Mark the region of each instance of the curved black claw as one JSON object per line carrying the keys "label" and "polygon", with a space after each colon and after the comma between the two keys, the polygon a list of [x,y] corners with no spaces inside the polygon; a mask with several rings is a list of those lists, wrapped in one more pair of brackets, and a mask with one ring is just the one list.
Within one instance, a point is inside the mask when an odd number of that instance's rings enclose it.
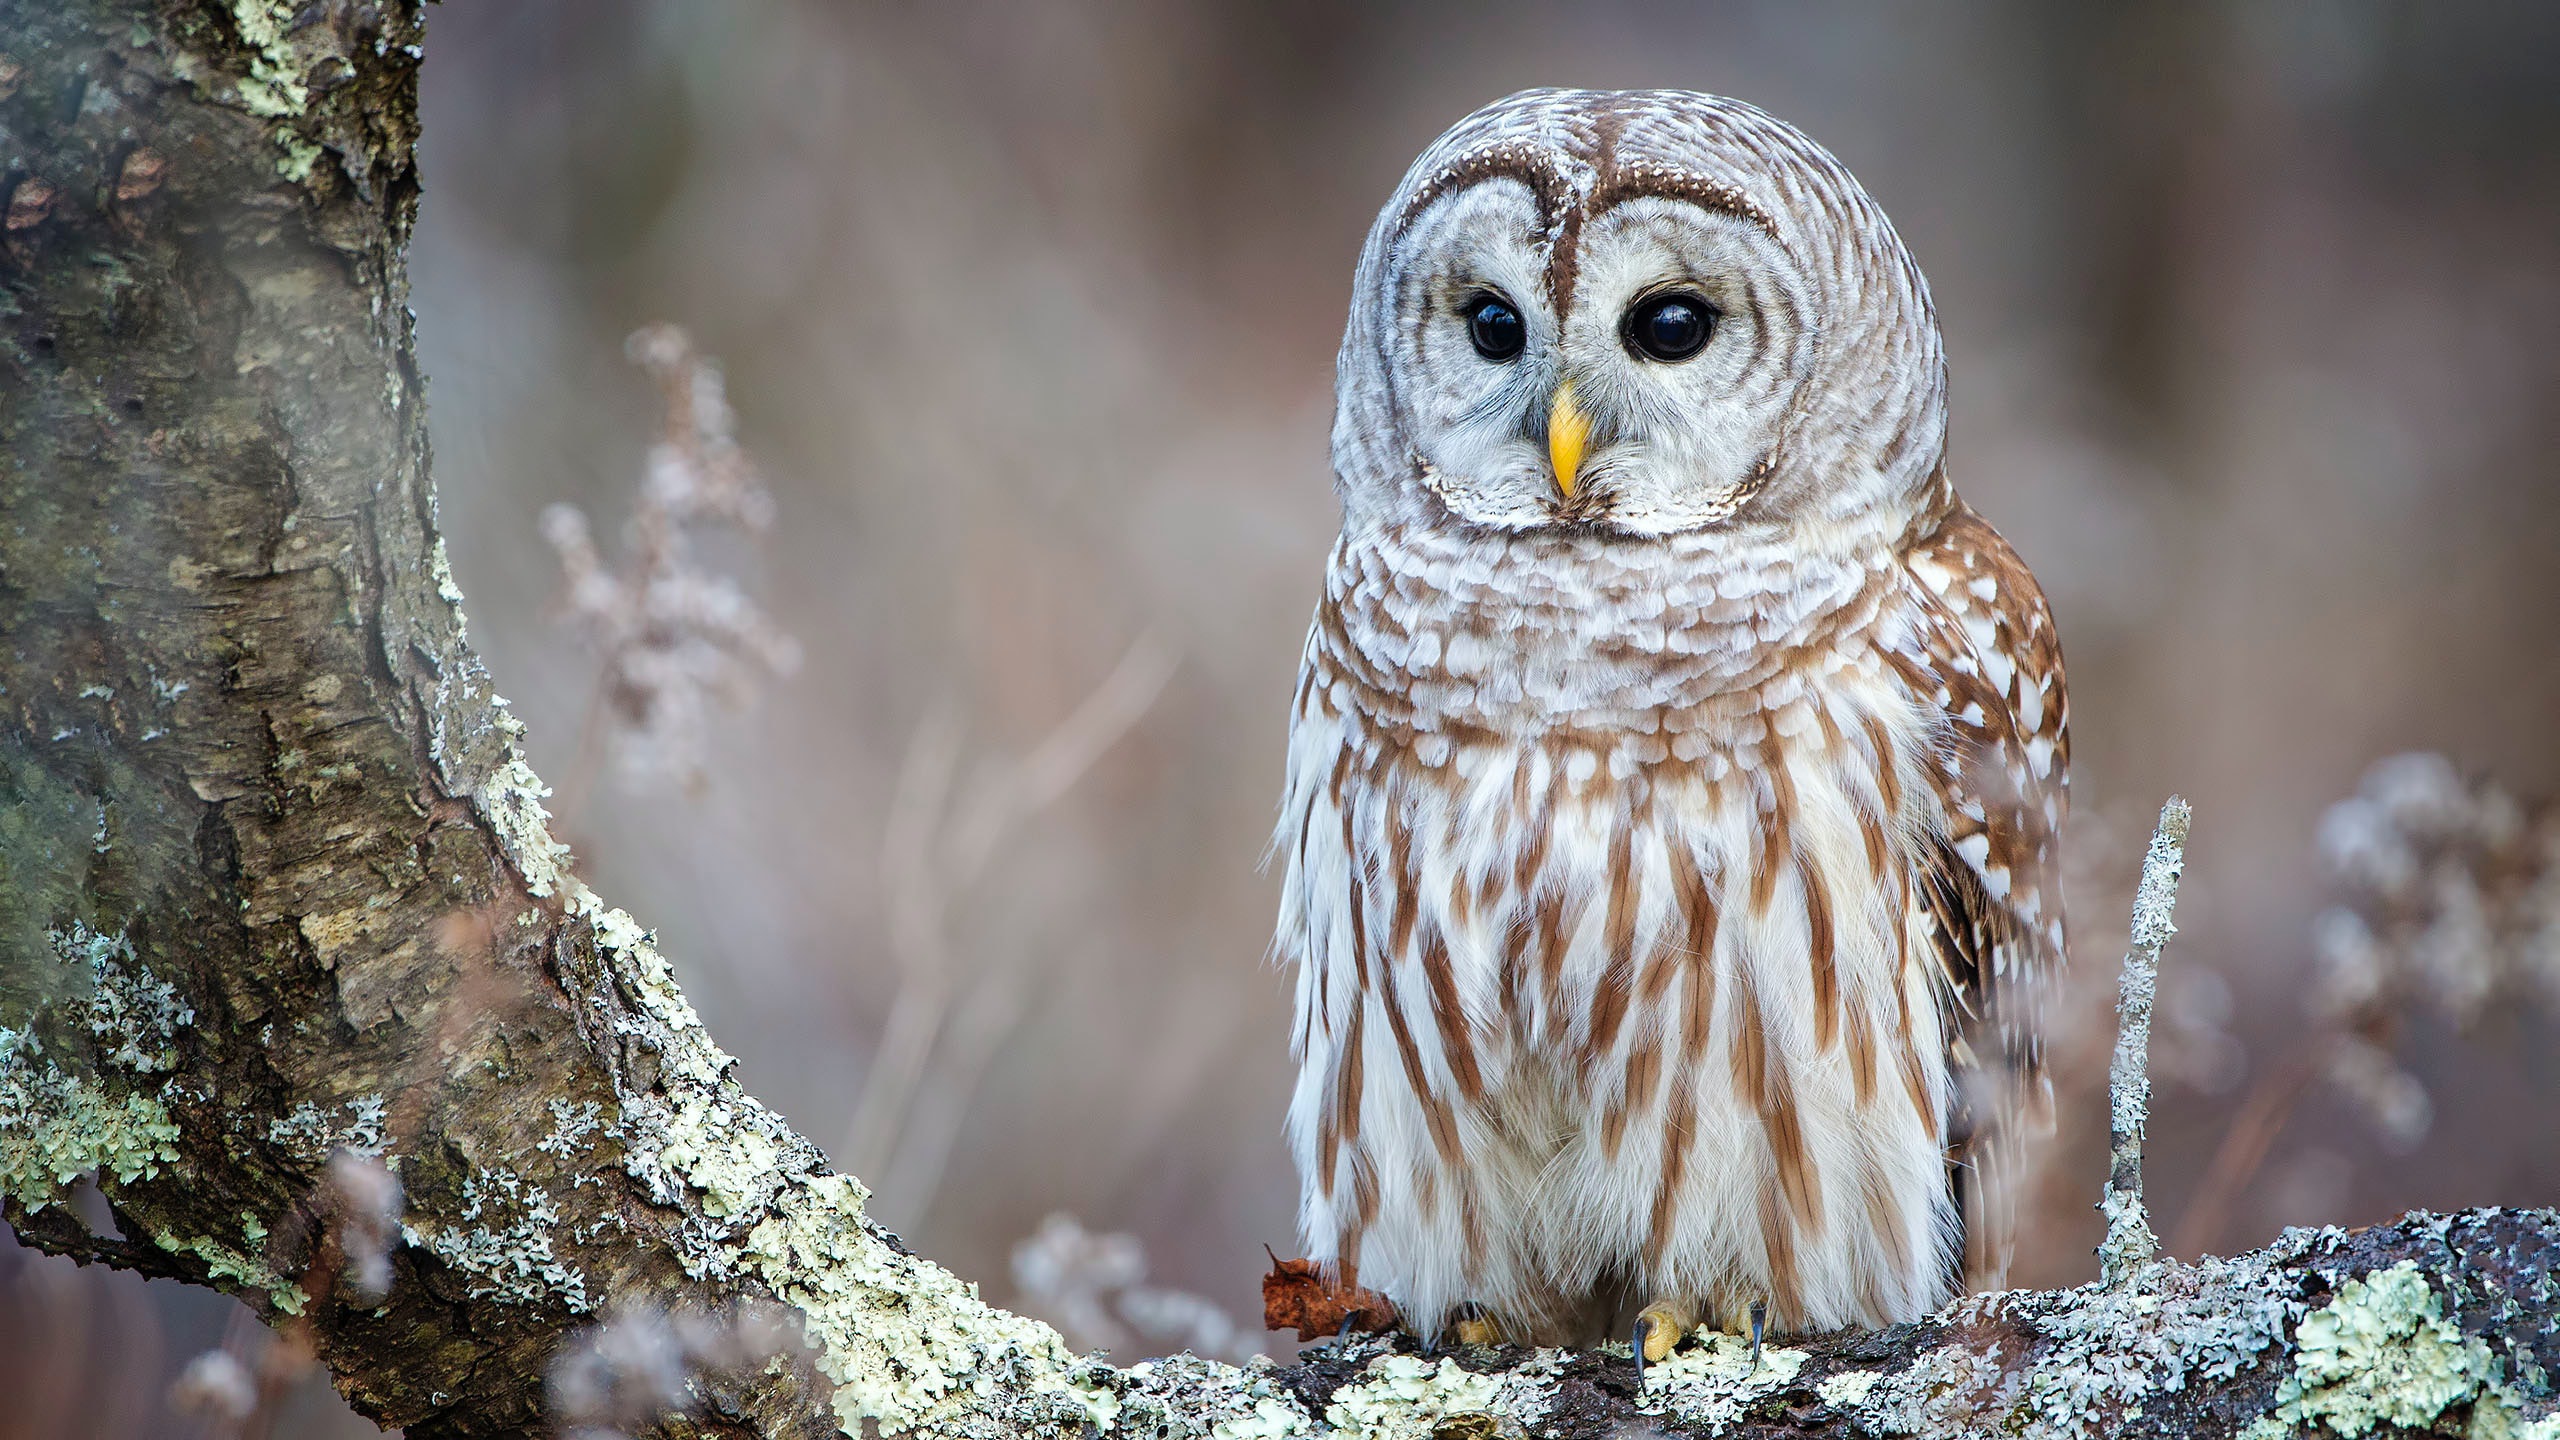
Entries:
{"label": "curved black claw", "polygon": [[1751,1340],[1750,1373],[1755,1373],[1760,1365],[1765,1317],[1765,1301],[1754,1300],[1750,1307]]}
{"label": "curved black claw", "polygon": [[1642,1393],[1646,1361],[1645,1354],[1648,1330],[1647,1320],[1641,1315],[1634,1323],[1631,1339],[1635,1370],[1636,1391]]}

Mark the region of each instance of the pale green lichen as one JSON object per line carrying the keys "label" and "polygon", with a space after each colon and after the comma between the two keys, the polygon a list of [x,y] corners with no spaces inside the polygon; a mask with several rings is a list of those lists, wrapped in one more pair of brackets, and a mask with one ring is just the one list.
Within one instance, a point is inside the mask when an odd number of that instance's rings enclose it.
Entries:
{"label": "pale green lichen", "polygon": [[[116,1094],[84,1066],[68,1069],[47,1055],[32,1016],[24,1029],[0,1028],[0,1192],[40,1211],[81,1175],[94,1173],[122,1184],[153,1177],[179,1157],[175,1145],[180,1132],[159,1095],[135,1091]],[[195,1017],[173,986],[157,980],[139,966],[130,939],[75,923],[46,932],[57,958],[74,972],[85,971],[91,987],[81,1018],[102,1060],[140,1076],[165,1072],[175,1065],[174,1039]]]}
{"label": "pale green lichen", "polygon": [[2195,1267],[2144,1271],[2145,1284],[2124,1289],[2065,1291],[2073,1303],[2036,1318],[2036,1328],[2059,1343],[2034,1372],[2026,1402],[2053,1434],[2107,1433],[2111,1427],[2097,1417],[2137,1414],[2151,1397],[2184,1392],[2191,1377],[2225,1381],[2272,1349],[2281,1349],[2285,1329],[2302,1311],[2297,1278],[2256,1261],[2208,1260]]}
{"label": "pale green lichen", "polygon": [[1694,1337],[1696,1343],[1647,1368],[1637,1408],[1648,1413],[1674,1415],[1717,1436],[1744,1420],[1751,1405],[1791,1385],[1809,1357],[1805,1351],[1770,1346],[1763,1350],[1755,1367],[1747,1339],[1702,1327]]}
{"label": "pale green lichen", "polygon": [[[430,549],[430,572],[437,594],[454,609],[457,634],[467,634],[467,625],[461,608],[465,597],[459,586],[451,566],[448,552],[444,539],[438,535]],[[398,392],[394,390],[395,403]]]}
{"label": "pale green lichen", "polygon": [[1337,1390],[1327,1407],[1325,1420],[1332,1429],[1372,1440],[1427,1440],[1442,1423],[1453,1416],[1491,1413],[1501,1391],[1500,1377],[1468,1371],[1450,1357],[1434,1361],[1415,1356],[1390,1354],[1369,1362],[1361,1380]]}
{"label": "pale green lichen", "polygon": [[1557,1398],[1556,1379],[1572,1356],[1570,1352],[1558,1349],[1540,1349],[1528,1360],[1503,1373],[1501,1393],[1493,1408],[1496,1413],[1517,1422],[1524,1429],[1533,1429],[1543,1423]]}
{"label": "pale green lichen", "polygon": [[1263,1396],[1255,1400],[1249,1413],[1216,1421],[1209,1429],[1210,1440],[1281,1440],[1306,1433],[1308,1422],[1303,1411],[1292,1400],[1276,1396]]}
{"label": "pale green lichen", "polygon": [[325,155],[323,148],[289,132],[278,136],[277,141],[282,153],[276,163],[276,170],[281,178],[296,184],[306,182]]}
{"label": "pale green lichen", "polygon": [[157,980],[141,967],[129,937],[99,933],[76,921],[67,928],[47,931],[58,957],[68,965],[87,968],[92,987],[86,1014],[87,1027],[101,1047],[100,1059],[140,1073],[165,1073],[175,1065],[174,1041],[179,1033],[194,1022],[195,1013],[171,983]]}
{"label": "pale green lichen", "polygon": [[1156,1440],[1284,1440],[1313,1434],[1316,1426],[1296,1399],[1270,1377],[1271,1363],[1259,1357],[1241,1369],[1185,1355],[1131,1365],[1112,1377],[1121,1404],[1115,1423],[1116,1433]]}
{"label": "pale green lichen", "polygon": [[[617,982],[606,1008],[620,1033],[656,1052],[659,1085],[620,1096],[624,1167],[655,1201],[688,1210],[674,1239],[680,1263],[696,1278],[754,1277],[801,1311],[821,1369],[835,1384],[834,1409],[848,1434],[861,1434],[866,1420],[891,1433],[939,1423],[1007,1396],[1012,1430],[1069,1434],[1112,1421],[1120,1402],[1049,1326],[987,1306],[969,1285],[929,1262],[894,1250],[863,1215],[866,1193],[852,1177],[826,1174],[816,1149],[729,1079],[735,1061],[708,1039],[650,935],[625,913],[606,907],[573,876],[556,875],[567,911],[587,921]],[[545,837],[517,833],[538,857]]]}
{"label": "pale green lichen", "polygon": [[1877,1372],[1861,1370],[1841,1372],[1825,1378],[1816,1387],[1817,1393],[1825,1403],[1845,1409],[1855,1409],[1864,1403],[1881,1377]]}
{"label": "pale green lichen", "polygon": [[1830,1400],[1851,1410],[1860,1428],[1872,1434],[1965,1437],[2011,1436],[2077,1440],[2110,1433],[2198,1381],[2224,1381],[2282,1349],[2287,1330],[2306,1308],[2299,1297],[2301,1278],[2278,1263],[2317,1238],[2298,1231],[2276,1250],[2236,1260],[2142,1267],[2122,1289],[2091,1286],[2061,1292],[2008,1292],[1961,1301],[1946,1317],[1959,1327],[1977,1322],[2023,1326],[2049,1342],[2031,1366],[1958,1344],[1926,1352],[1903,1369],[1871,1378],[1855,1398]]}
{"label": "pale green lichen", "polygon": [[309,91],[301,60],[287,39],[298,7],[286,0],[233,0],[231,7],[234,25],[249,56],[250,74],[237,85],[240,102],[250,113],[267,119],[302,115],[308,102]]}
{"label": "pale green lichen", "polygon": [[553,792],[510,745],[510,756],[473,794],[479,810],[513,860],[529,894],[537,898],[550,897],[560,888],[570,857],[569,848],[553,839],[548,829],[549,812],[542,802]]}
{"label": "pale green lichen", "polygon": [[2454,1406],[2471,1406],[2466,1434],[2477,1440],[2504,1440],[2525,1432],[2518,1397],[2504,1385],[2499,1364],[2482,1341],[2468,1337],[2443,1315],[2440,1299],[2416,1265],[2405,1261],[2388,1269],[2341,1285],[2334,1302],[2305,1317],[2297,1328],[2294,1366],[2278,1388],[2276,1410],[2243,1433],[2251,1440],[2297,1433],[2295,1428],[2316,1425],[2340,1437],[2360,1437],[2380,1426],[2425,1428]]}
{"label": "pale green lichen", "polygon": [[266,1139],[289,1148],[301,1161],[315,1169],[325,1164],[332,1153],[343,1149],[368,1160],[381,1157],[388,1144],[387,1099],[380,1094],[359,1096],[344,1103],[345,1120],[334,1119],[337,1107],[324,1107],[308,1101],[296,1105],[286,1116],[270,1121]]}
{"label": "pale green lichen", "polygon": [[123,1184],[158,1176],[163,1165],[176,1163],[179,1129],[158,1099],[139,1093],[112,1096],[93,1079],[67,1072],[45,1056],[33,1031],[0,1028],[0,1193],[36,1212],[60,1197],[63,1188],[82,1175],[94,1172]]}
{"label": "pale green lichen", "polygon": [[603,1127],[601,1107],[597,1102],[589,1101],[574,1105],[563,1099],[555,1098],[547,1102],[554,1121],[551,1133],[536,1145],[537,1150],[569,1160],[592,1146],[591,1136]]}
{"label": "pale green lichen", "polygon": [[525,1306],[556,1301],[575,1314],[596,1310],[583,1273],[555,1253],[552,1241],[562,1219],[550,1193],[507,1169],[497,1168],[465,1176],[458,1221],[430,1221],[426,1228],[403,1223],[402,1234],[407,1243],[423,1247],[448,1264],[476,1278],[466,1288],[472,1297]]}
{"label": "pale green lichen", "polygon": [[[262,1260],[238,1248],[210,1238],[187,1238],[160,1232],[153,1237],[158,1247],[171,1253],[192,1255],[205,1263],[210,1280],[233,1280],[239,1287],[263,1292],[280,1313],[301,1315],[308,1300],[299,1284],[278,1274]],[[244,1213],[244,1232],[252,1244],[265,1237],[266,1228]]]}
{"label": "pale green lichen", "polygon": [[[800,1311],[818,1369],[834,1383],[833,1410],[845,1433],[1082,1436],[1117,1424],[1126,1390],[1143,1409],[1144,1391],[1110,1368],[1074,1355],[1051,1326],[986,1305],[972,1286],[930,1262],[901,1251],[863,1213],[867,1194],[853,1178],[829,1173],[817,1149],[733,1082],[734,1060],[709,1039],[651,935],[627,914],[606,906],[567,869],[567,851],[549,835],[544,788],[516,745],[521,729],[494,695],[474,704],[477,677],[459,653],[440,670],[431,754],[457,779],[532,895],[557,898],[548,912],[591,927],[604,977],[584,1002],[612,1028],[624,1053],[650,1055],[643,1077],[623,1074],[612,1102],[623,1167],[650,1200],[682,1213],[670,1242],[686,1273],[700,1280],[757,1282]],[[1217,1421],[1234,1440],[1295,1434],[1289,1418],[1313,1426],[1285,1395],[1231,1367],[1204,1365],[1241,1398]],[[412,1239],[471,1267],[496,1260],[489,1248],[413,1231]],[[574,1146],[579,1116],[553,1133]]]}
{"label": "pale green lichen", "polygon": [[864,1190],[850,1176],[805,1176],[779,1194],[738,1251],[743,1264],[803,1312],[805,1333],[819,1346],[818,1367],[835,1385],[834,1408],[845,1433],[857,1436],[868,1419],[890,1434],[928,1423],[953,1409],[1011,1394],[1045,1406],[1046,1415],[1028,1416],[1071,1431],[1086,1422],[1108,1429],[1120,1403],[1110,1390],[1090,1379],[1050,1326],[985,1305],[971,1286],[929,1262],[892,1251],[863,1220]]}

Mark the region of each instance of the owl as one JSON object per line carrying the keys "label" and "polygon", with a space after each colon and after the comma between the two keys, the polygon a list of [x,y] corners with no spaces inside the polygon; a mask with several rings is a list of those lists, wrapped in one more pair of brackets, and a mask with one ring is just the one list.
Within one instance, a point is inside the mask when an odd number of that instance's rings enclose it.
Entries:
{"label": "owl", "polygon": [[2065,954],[2056,852],[2068,791],[2063,666],[2051,617],[2031,573],[1947,479],[1944,350],[1924,276],[1873,199],[1807,136],[1746,104],[1698,93],[1539,90],[1504,99],[1458,123],[1416,161],[1366,237],[1340,357],[1332,455],[1343,516],[1294,695],[1277,857],[1285,869],[1275,951],[1294,971],[1296,1080],[1288,1116],[1307,1252],[1341,1282],[1383,1291],[1417,1332],[1565,1345],[1623,1336],[1657,1360],[1696,1324],[1802,1331],[1904,1322],[2001,1275],[2019,1148],[2049,1125],[2037,997]]}

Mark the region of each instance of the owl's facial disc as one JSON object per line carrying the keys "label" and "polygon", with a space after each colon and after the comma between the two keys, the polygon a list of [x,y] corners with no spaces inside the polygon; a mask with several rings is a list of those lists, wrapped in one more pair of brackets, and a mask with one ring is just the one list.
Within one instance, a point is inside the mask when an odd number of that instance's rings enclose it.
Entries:
{"label": "owl's facial disc", "polygon": [[1657,536],[1714,524],[1736,512],[1765,468],[1804,372],[1806,287],[1786,250],[1753,221],[1678,198],[1637,194],[1570,224],[1550,225],[1528,185],[1501,174],[1433,199],[1414,216],[1391,253],[1389,373],[1427,484],[1460,518],[1512,531],[1559,528]]}

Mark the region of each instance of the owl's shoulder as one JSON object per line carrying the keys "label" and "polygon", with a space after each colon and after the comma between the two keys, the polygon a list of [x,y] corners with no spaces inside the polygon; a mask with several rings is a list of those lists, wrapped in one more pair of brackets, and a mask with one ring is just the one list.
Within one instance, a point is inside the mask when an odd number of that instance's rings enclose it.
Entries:
{"label": "owl's shoulder", "polygon": [[1902,569],[1919,615],[1910,635],[1917,659],[1943,697],[1941,702],[1967,739],[2009,753],[2032,778],[2027,789],[2052,791],[2057,804],[2068,784],[2068,699],[2060,637],[2043,590],[2022,557],[1987,520],[1949,491],[1945,503],[1912,527],[1901,548]]}
{"label": "owl's shoulder", "polygon": [[2069,795],[2067,709],[2060,644],[2042,589],[2019,555],[1983,517],[1948,492],[1944,508],[1913,529],[1901,554],[1916,617],[1904,673],[1943,710],[1957,743],[1940,754],[1932,783],[1944,807],[1945,828],[1925,858],[1922,900],[1942,969],[1951,985],[1957,1023],[1950,1061],[1968,1076],[1950,1123],[1950,1149],[1964,1212],[1964,1268],[1972,1286],[1995,1284],[2006,1266],[2025,1145],[2049,1125],[2050,1088],[2044,1072],[2041,1013],[2044,992],[2066,953],[2058,844]]}

